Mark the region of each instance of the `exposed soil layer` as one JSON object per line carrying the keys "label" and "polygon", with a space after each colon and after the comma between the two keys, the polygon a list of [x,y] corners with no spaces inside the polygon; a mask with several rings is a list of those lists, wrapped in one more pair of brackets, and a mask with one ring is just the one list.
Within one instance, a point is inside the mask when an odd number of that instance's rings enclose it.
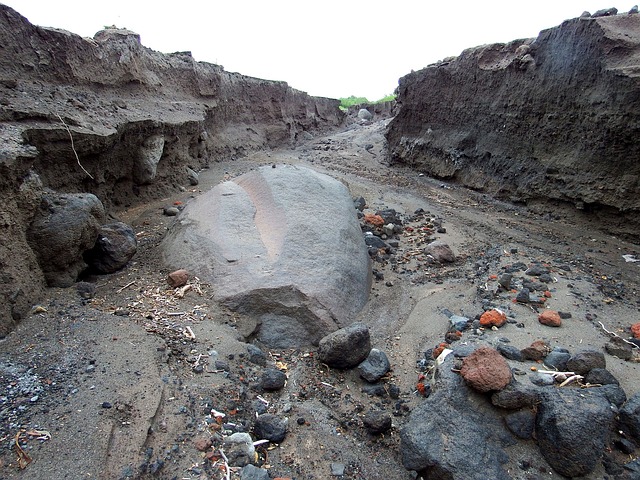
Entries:
{"label": "exposed soil layer", "polygon": [[621,234],[637,235],[640,230],[640,173],[638,136],[640,132],[640,78],[638,74],[638,57],[640,50],[640,16],[622,14],[596,18],[577,18],[542,32],[534,39],[515,40],[507,44],[494,44],[467,49],[459,57],[451,58],[402,77],[398,91],[398,112],[386,135],[392,162],[407,164],[429,175],[449,180],[514,201],[529,204],[552,202],[590,211]]}

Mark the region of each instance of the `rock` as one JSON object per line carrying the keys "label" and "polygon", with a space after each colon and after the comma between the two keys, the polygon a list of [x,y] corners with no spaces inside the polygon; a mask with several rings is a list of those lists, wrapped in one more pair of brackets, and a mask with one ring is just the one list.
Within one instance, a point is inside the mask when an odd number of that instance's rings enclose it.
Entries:
{"label": "rock", "polygon": [[261,384],[263,389],[271,391],[279,390],[284,387],[287,380],[287,377],[285,373],[277,369],[273,368],[269,368],[263,372]]}
{"label": "rock", "polygon": [[621,339],[617,337],[612,337],[605,346],[605,350],[608,354],[621,359],[626,360],[631,360],[633,356],[633,347]]}
{"label": "rock", "polygon": [[506,290],[510,290],[511,288],[511,283],[513,278],[513,274],[509,273],[503,273],[498,279],[498,283],[502,288]]}
{"label": "rock", "polygon": [[535,385],[542,387],[553,385],[555,384],[555,380],[553,376],[549,374],[542,374],[537,372],[533,372],[529,377],[530,381]]}
{"label": "rock", "polygon": [[432,256],[435,261],[439,263],[453,263],[456,259],[455,255],[449,245],[441,241],[434,241],[428,245],[424,250],[425,254]]}
{"label": "rock", "polygon": [[379,237],[375,235],[371,234],[365,234],[364,236],[365,244],[370,247],[377,249],[382,249],[386,250],[390,247],[386,242]]}
{"label": "rock", "polygon": [[592,16],[594,18],[602,17],[607,16],[616,16],[618,11],[617,8],[611,7],[613,8],[602,9],[595,12]]}
{"label": "rock", "polygon": [[188,167],[186,169],[189,183],[191,186],[195,186],[199,184],[199,176],[197,172],[196,172],[192,169]]}
{"label": "rock", "polygon": [[613,384],[607,384],[597,388],[597,391],[609,401],[613,405],[619,408],[627,401],[626,393],[624,391],[619,385]]}
{"label": "rock", "polygon": [[224,438],[223,442],[225,453],[228,459],[230,466],[242,467],[251,464],[257,460],[257,457],[251,436],[247,433],[243,432],[238,432]]}
{"label": "rock", "polygon": [[640,322],[636,322],[638,323],[635,323],[630,327],[633,338],[640,339]]}
{"label": "rock", "polygon": [[522,408],[530,408],[535,406],[540,400],[540,391],[534,387],[529,385],[525,385],[516,381],[512,381],[506,388],[498,392],[492,393],[491,401],[495,406],[511,410],[516,410]]}
{"label": "rock", "polygon": [[560,316],[557,311],[551,310],[546,310],[538,315],[538,320],[541,324],[553,327],[560,327],[562,323]]}
{"label": "rock", "polygon": [[163,210],[164,215],[172,217],[173,216],[177,216],[180,212],[180,210],[176,207],[173,206],[169,207],[165,207]]}
{"label": "rock", "polygon": [[93,248],[84,253],[84,259],[91,269],[97,272],[105,274],[115,272],[126,266],[137,250],[137,240],[134,230],[128,225],[121,222],[115,222],[101,226],[98,232],[98,236],[95,244]]}
{"label": "rock", "polygon": [[636,393],[621,407],[619,414],[619,425],[628,437],[636,443],[640,443],[640,393]]}
{"label": "rock", "polygon": [[361,212],[365,209],[366,205],[366,200],[361,196],[356,199],[354,199],[354,205],[357,210]]}
{"label": "rock", "polygon": [[614,445],[618,450],[627,455],[634,453],[637,447],[633,442],[625,438],[621,438],[614,441]]}
{"label": "rock", "polygon": [[607,385],[611,384],[615,385],[619,385],[619,382],[611,372],[606,369],[600,368],[594,368],[587,373],[584,378],[584,382],[591,384]]}
{"label": "rock", "polygon": [[521,351],[517,348],[511,345],[507,345],[499,343],[496,348],[501,355],[507,359],[517,361],[523,361],[524,357]]}
{"label": "rock", "polygon": [[270,479],[269,475],[268,470],[256,467],[256,466],[250,464],[243,467],[240,473],[240,480],[268,480]]}
{"label": "rock", "polygon": [[335,462],[330,464],[331,474],[333,476],[343,476],[345,471],[345,465],[341,463],[335,463]]}
{"label": "rock", "polygon": [[480,318],[480,325],[486,328],[489,328],[493,326],[499,327],[503,326],[506,322],[507,318],[505,313],[498,309],[493,309],[484,312]]}
{"label": "rock", "polygon": [[199,437],[194,440],[194,447],[199,451],[204,452],[208,450],[212,447],[213,443],[210,437]]}
{"label": "rock", "polygon": [[529,360],[538,361],[544,359],[551,349],[548,344],[542,340],[535,340],[530,346],[523,349],[521,351],[525,359]]}
{"label": "rock", "polygon": [[571,358],[571,354],[565,349],[555,347],[552,351],[548,353],[544,359],[544,364],[549,367],[555,369],[559,371],[567,371],[567,361]]}
{"label": "rock", "polygon": [[628,13],[629,15],[638,14],[639,11],[638,6],[639,5],[634,5],[629,11]]}
{"label": "rock", "polygon": [[523,288],[517,293],[516,297],[516,301],[522,303],[529,303],[530,301],[530,290],[527,288]]}
{"label": "rock", "polygon": [[378,383],[376,384],[364,385],[361,390],[364,393],[368,395],[373,396],[383,397],[387,395],[387,392],[384,385]]}
{"label": "rock", "polygon": [[525,271],[525,275],[531,276],[538,277],[544,274],[548,274],[549,272],[548,268],[544,267],[540,265],[533,265]]}
{"label": "rock", "polygon": [[359,119],[364,121],[368,121],[372,120],[373,116],[371,112],[370,112],[366,109],[363,108],[359,110],[357,115]]}
{"label": "rock", "polygon": [[466,317],[461,316],[452,314],[449,318],[452,327],[457,331],[461,331],[465,330],[468,326],[470,319]]}
{"label": "rock", "polygon": [[152,182],[155,178],[157,173],[157,167],[163,153],[165,142],[164,135],[158,134],[146,138],[139,147],[137,156],[135,157],[133,169],[133,178],[135,183],[139,185],[148,184]]}
{"label": "rock", "polygon": [[567,362],[567,368],[572,371],[580,375],[586,375],[591,370],[595,368],[604,369],[606,368],[606,363],[604,355],[602,352],[594,350],[583,350],[574,354]]}
{"label": "rock", "polygon": [[86,282],[77,282],[75,286],[78,293],[81,298],[86,299],[90,299],[94,297],[96,290],[96,286],[94,283]]}
{"label": "rock", "polygon": [[287,433],[288,423],[286,419],[282,419],[272,414],[266,413],[268,414],[259,415],[254,424],[254,434],[259,439],[266,439],[274,443],[281,443],[285,438]]}
{"label": "rock", "polygon": [[556,472],[567,477],[578,477],[590,474],[600,462],[614,419],[614,414],[607,399],[594,389],[581,390],[577,389],[555,389],[546,391],[537,410],[535,433],[542,456]]}
{"label": "rock", "polygon": [[388,224],[383,226],[383,233],[388,237],[392,237],[394,233],[395,227],[395,225],[391,223]]}
{"label": "rock", "polygon": [[181,213],[179,221],[173,223],[162,243],[163,256],[167,264],[185,268],[204,281],[210,283],[216,299],[231,309],[243,314],[237,325],[240,333],[246,337],[253,337],[270,348],[308,347],[317,344],[321,338],[347,324],[367,301],[371,279],[368,253],[348,190],[341,182],[303,166],[279,165],[275,169],[268,166],[259,168],[217,186],[189,202]]}
{"label": "rock", "polygon": [[505,423],[510,431],[517,437],[521,439],[528,440],[532,438],[535,426],[535,413],[528,409],[511,413],[505,416]]}
{"label": "rock", "polygon": [[267,357],[265,353],[257,346],[252,344],[248,344],[247,349],[249,356],[249,361],[257,365],[265,367],[267,363]]}
{"label": "rock", "polygon": [[506,432],[502,418],[497,410],[491,406],[484,396],[480,395],[466,385],[462,378],[451,370],[454,366],[454,355],[449,355],[438,370],[439,374],[436,378],[436,385],[432,394],[413,409],[400,433],[401,442],[399,449],[404,467],[417,472],[419,478],[461,480],[509,480],[513,478],[502,466],[507,457],[500,439],[505,437]]}
{"label": "rock", "polygon": [[365,223],[379,227],[381,227],[385,224],[385,220],[379,215],[368,213],[369,214],[365,214],[363,219]]}
{"label": "rock", "polygon": [[385,412],[377,411],[369,411],[363,418],[363,423],[369,432],[369,433],[376,434],[384,433],[391,429],[392,425],[392,420],[391,415]]}
{"label": "rock", "polygon": [[487,347],[480,347],[464,359],[460,373],[466,382],[473,388],[481,392],[486,392],[500,390],[504,389],[512,380],[512,374],[508,364],[502,356],[494,349]]}
{"label": "rock", "polygon": [[320,340],[318,350],[318,360],[333,368],[338,368],[345,369],[355,367],[368,357],[371,349],[370,337],[368,327],[362,323],[357,322],[330,334]]}
{"label": "rock", "polygon": [[402,226],[402,219],[399,213],[395,209],[389,208],[384,209],[376,211],[376,215],[383,219],[383,224],[393,224],[398,226]]}
{"label": "rock", "polygon": [[362,378],[369,382],[374,383],[381,379],[391,368],[390,363],[385,353],[377,349],[373,348],[369,353],[368,357],[361,363],[357,366],[359,374]]}
{"label": "rock", "polygon": [[186,285],[189,279],[189,272],[184,269],[180,269],[170,273],[167,278],[167,282],[171,288],[177,288]]}
{"label": "rock", "polygon": [[27,232],[27,239],[36,256],[48,286],[68,287],[74,284],[80,274],[86,267],[83,257],[83,253],[95,246],[100,226],[104,221],[105,212],[103,205],[95,195],[89,194],[59,194],[51,192],[43,194],[39,208]]}

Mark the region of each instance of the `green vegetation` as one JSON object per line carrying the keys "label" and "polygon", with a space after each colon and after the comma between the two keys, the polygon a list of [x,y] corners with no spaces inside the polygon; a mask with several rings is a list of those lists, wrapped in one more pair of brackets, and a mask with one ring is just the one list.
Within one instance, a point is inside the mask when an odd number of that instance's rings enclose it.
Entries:
{"label": "green vegetation", "polygon": [[395,100],[396,96],[394,94],[390,94],[376,101],[371,102],[365,97],[360,97],[352,96],[345,98],[340,98],[340,109],[345,110],[354,105],[366,104],[376,104],[385,102]]}

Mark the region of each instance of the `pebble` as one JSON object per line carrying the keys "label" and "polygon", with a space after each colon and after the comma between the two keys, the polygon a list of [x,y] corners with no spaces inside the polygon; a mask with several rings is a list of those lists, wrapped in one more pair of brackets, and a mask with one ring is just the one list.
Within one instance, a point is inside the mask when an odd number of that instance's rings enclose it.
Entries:
{"label": "pebble", "polygon": [[369,411],[363,418],[363,423],[369,432],[373,434],[378,434],[386,432],[391,429],[392,425],[392,420],[390,414],[380,411]]}
{"label": "pebble", "polygon": [[516,297],[516,301],[522,303],[529,303],[530,301],[530,290],[527,288],[523,288],[517,293]]}
{"label": "pebble", "polygon": [[538,320],[541,324],[546,325],[552,327],[560,327],[562,323],[561,317],[557,311],[551,310],[546,310],[538,315]]}
{"label": "pebble", "polygon": [[357,368],[359,373],[362,378],[369,382],[374,383],[383,377],[391,368],[390,363],[386,355],[383,351],[374,348],[370,351],[368,356]]}
{"label": "pebble", "polygon": [[279,390],[284,387],[286,382],[287,378],[286,374],[279,370],[274,368],[268,368],[263,372],[261,384],[264,390],[274,391]]}
{"label": "pebble", "polygon": [[254,435],[260,439],[266,439],[274,443],[280,443],[285,439],[287,432],[287,420],[279,418],[275,415],[266,413],[268,414],[259,415],[254,424]]}
{"label": "pebble", "polygon": [[106,401],[101,404],[101,407],[105,409],[109,409],[112,408],[112,404],[109,402]]}
{"label": "pebble", "polygon": [[345,465],[340,463],[331,463],[330,467],[331,469],[331,475],[334,476],[340,476],[344,475],[345,467]]}
{"label": "pebble", "polygon": [[176,207],[165,207],[163,211],[165,216],[177,216],[180,212],[180,210]]}

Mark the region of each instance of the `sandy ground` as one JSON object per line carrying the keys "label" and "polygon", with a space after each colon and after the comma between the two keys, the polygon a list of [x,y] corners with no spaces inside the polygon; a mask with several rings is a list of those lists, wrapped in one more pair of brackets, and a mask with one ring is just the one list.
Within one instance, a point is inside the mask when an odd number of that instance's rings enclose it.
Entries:
{"label": "sandy ground", "polygon": [[[0,399],[0,479],[94,478],[224,478],[225,470],[216,445],[203,452],[194,447],[194,440],[211,436],[221,438],[225,429],[250,428],[256,404],[268,402],[268,411],[290,419],[288,437],[277,447],[258,446],[259,462],[274,478],[331,479],[331,464],[344,465],[344,479],[409,479],[414,477],[401,466],[398,433],[411,409],[424,399],[414,392],[419,370],[415,363],[443,340],[449,324],[443,309],[473,318],[491,304],[505,310],[512,322],[496,331],[466,332],[461,343],[480,336],[493,344],[505,339],[520,349],[538,339],[576,351],[583,348],[603,349],[610,337],[603,328],[627,338],[630,325],[640,320],[639,263],[627,262],[622,255],[640,255],[640,247],[608,234],[605,226],[594,226],[583,212],[556,206],[516,206],[385,163],[383,133],[386,121],[356,125],[326,138],[315,138],[290,150],[257,153],[240,161],[216,164],[200,174],[200,183],[155,203],[116,213],[136,229],[140,250],[126,269],[113,275],[86,279],[96,286],[93,298],[83,299],[76,289],[51,289],[33,314],[0,344],[0,383],[5,394]],[[388,353],[393,369],[384,385],[399,387],[400,397],[371,396],[361,391],[366,383],[353,371],[330,371],[314,359],[312,351],[268,351],[268,363],[287,370],[288,386],[276,393],[263,393],[256,385],[264,368],[249,361],[246,347],[235,326],[238,316],[214,304],[210,287],[191,279],[192,289],[181,298],[166,283],[167,268],[161,264],[158,245],[173,217],[163,216],[163,207],[188,200],[225,179],[271,162],[305,164],[345,181],[354,197],[364,196],[369,210],[395,208],[415,230],[398,235],[395,255],[372,266],[385,276],[373,284],[370,301],[356,319],[369,325],[374,346]],[[517,263],[547,265],[552,272],[551,297],[541,307],[513,303],[514,292],[498,292],[496,279],[506,266]],[[421,225],[435,221],[445,229],[433,236],[449,244],[458,257],[452,265],[431,264],[415,252]],[[639,364],[606,355],[607,365],[629,396],[640,390]],[[514,478],[538,478],[517,470],[516,463],[526,457],[544,478],[560,478],[535,455],[535,444],[525,442],[511,457]],[[362,425],[362,415],[371,409],[393,412],[394,428],[383,436],[371,436]],[[536,315],[545,308],[572,313],[559,329],[539,325]],[[210,410],[226,413],[225,421],[237,426],[219,426]],[[512,364],[526,374],[534,362]],[[428,213],[419,219],[408,220],[419,207]],[[590,478],[603,478],[601,468]],[[18,437],[23,456],[14,444]]]}

